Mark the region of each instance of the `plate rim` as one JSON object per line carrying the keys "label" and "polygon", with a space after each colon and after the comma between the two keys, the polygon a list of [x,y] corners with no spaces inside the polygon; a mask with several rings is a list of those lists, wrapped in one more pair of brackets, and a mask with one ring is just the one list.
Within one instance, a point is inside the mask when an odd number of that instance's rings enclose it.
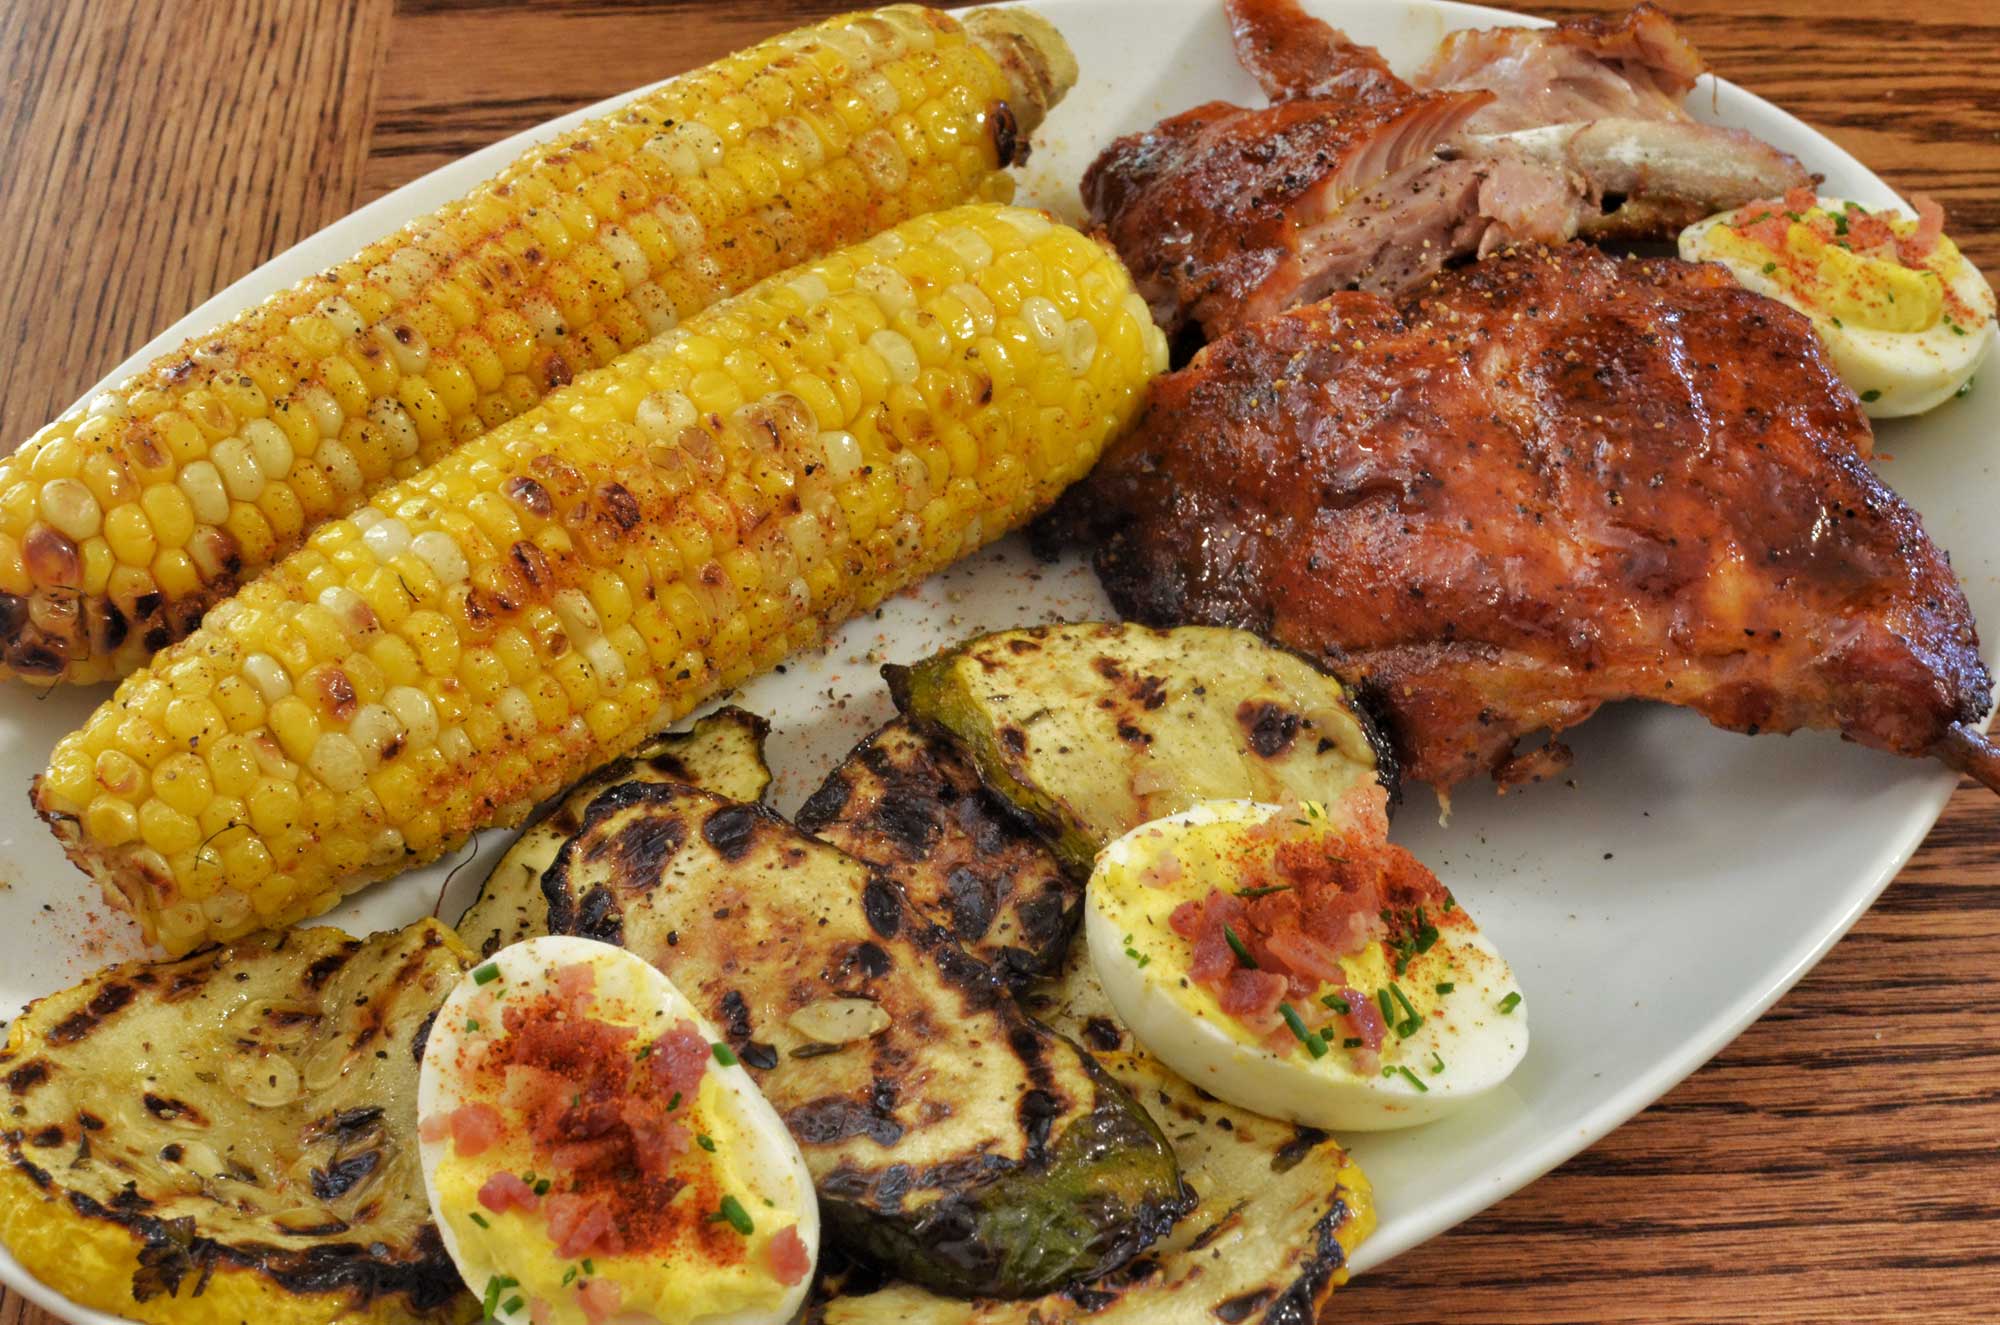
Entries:
{"label": "plate rim", "polygon": [[[1804,931],[1766,978],[1747,986],[1726,1008],[1600,1102],[1576,1127],[1554,1132],[1457,1191],[1432,1199],[1385,1236],[1378,1234],[1363,1242],[1348,1265],[1353,1274],[1364,1274],[1493,1206],[1579,1154],[1660,1099],[1721,1052],[1798,983],[1875,903],[1926,839],[1960,781],[1956,774],[1940,768],[1920,803],[1883,841],[1885,848],[1870,865],[1849,875],[1841,906]],[[119,384],[175,345],[289,287],[330,260],[338,261],[427,212],[423,195],[442,182],[471,184],[492,176],[531,146],[672,80],[654,80],[563,113],[434,167],[305,236],[220,289],[140,346],[55,417],[68,413]],[[1731,81],[1711,73],[1702,75],[1713,98],[1688,98],[1696,118],[1725,124],[1724,106],[1773,117],[1823,164],[1842,164],[1873,185],[1881,199],[1907,208],[1907,202],[1869,167],[1801,117]],[[1362,3],[1442,15],[1449,30],[1478,24],[1551,27],[1552,19],[1456,0],[1301,0],[1308,11],[1322,12]],[[137,1325],[132,1319],[77,1304],[32,1275],[0,1245],[0,1285],[59,1317],[83,1325]],[[1028,6],[1059,20],[1062,12],[1153,7],[1191,11],[1220,6],[1220,0],[1000,0],[1000,7]]]}

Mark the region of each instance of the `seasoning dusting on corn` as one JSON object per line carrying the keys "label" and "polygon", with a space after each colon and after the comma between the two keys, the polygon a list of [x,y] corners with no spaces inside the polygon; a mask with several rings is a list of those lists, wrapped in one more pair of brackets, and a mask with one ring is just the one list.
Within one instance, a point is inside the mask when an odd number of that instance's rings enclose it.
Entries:
{"label": "seasoning dusting on corn", "polygon": [[832,625],[1024,522],[1085,471],[1138,408],[1145,383],[1165,365],[1165,344],[1120,263],[1098,243],[1035,212],[981,204],[918,217],[857,246],[768,281],[689,320],[330,523],[137,674],[55,751],[34,798],[74,859],[124,899],[152,938],[173,952],[321,912],[356,887],[454,850],[476,827],[519,821],[532,805],[715,693],[822,639]]}
{"label": "seasoning dusting on corn", "polygon": [[0,673],[40,684],[110,680],[194,628],[206,609],[300,544],[319,522],[353,511],[376,490],[530,408],[546,394],[754,281],[929,209],[1012,195],[1001,167],[1074,79],[1074,63],[1054,28],[1030,14],[976,11],[961,20],[917,6],[894,6],[785,34],[680,78],[535,149],[481,188],[195,340],[48,426],[0,463]]}

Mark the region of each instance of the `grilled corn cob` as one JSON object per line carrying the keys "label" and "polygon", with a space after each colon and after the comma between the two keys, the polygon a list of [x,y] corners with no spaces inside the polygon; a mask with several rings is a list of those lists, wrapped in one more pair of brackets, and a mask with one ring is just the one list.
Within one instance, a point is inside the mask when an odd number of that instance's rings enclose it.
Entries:
{"label": "grilled corn cob", "polygon": [[1043,21],[1015,10],[954,17],[900,5],[800,29],[683,77],[532,151],[480,189],[162,358],[131,380],[65,415],[0,463],[0,673],[39,682],[109,680],[192,629],[208,607],[302,542],[308,530],[527,408],[552,390],[753,281],[928,209],[1011,195],[1003,168],[1076,72],[1063,40]]}
{"label": "grilled corn cob", "polygon": [[318,529],[302,549],[213,611],[193,635],[157,655],[55,751],[34,798],[76,862],[108,885],[170,953],[319,913],[352,889],[453,850],[477,827],[519,821],[534,804],[718,691],[822,639],[830,626],[1023,522],[1088,469],[1165,361],[1165,345],[1120,263],[1099,244],[1033,211],[974,205],[925,216],[719,304]]}

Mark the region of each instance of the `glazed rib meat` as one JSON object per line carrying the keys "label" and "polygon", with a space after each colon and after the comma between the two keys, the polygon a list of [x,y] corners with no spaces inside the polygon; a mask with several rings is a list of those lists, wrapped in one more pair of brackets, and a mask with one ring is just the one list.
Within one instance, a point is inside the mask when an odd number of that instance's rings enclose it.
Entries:
{"label": "glazed rib meat", "polygon": [[1448,274],[1400,302],[1342,293],[1213,342],[1185,369],[1157,381],[1143,420],[1066,500],[1049,531],[1094,544],[1098,572],[1119,610],[1146,623],[1197,622],[1251,628],[1319,658],[1376,698],[1409,775],[1443,789],[1485,770],[1505,783],[1549,771],[1568,756],[1558,743],[1517,754],[1522,737],[1573,727],[1607,701],[1637,697],[1688,706],[1722,727],[1753,733],[1821,727],[1902,755],[1941,754],[1960,765],[1992,758],[1965,727],[1986,711],[1990,687],[1968,606],[1944,555],[1867,463],[1870,427],[1801,315],[1738,287],[1722,268],[1663,260],[1616,260],[1583,245],[1511,251]]}
{"label": "glazed rib meat", "polygon": [[1697,124],[1679,107],[1702,65],[1667,16],[1644,5],[1618,21],[1584,20],[1549,29],[1454,33],[1424,74],[1433,85],[1414,88],[1393,74],[1379,53],[1303,12],[1296,0],[1226,0],[1237,54],[1273,101],[1261,109],[1210,102],[1110,144],[1085,175],[1082,198],[1118,249],[1169,335],[1195,324],[1210,337],[1339,289],[1396,293],[1426,281],[1451,261],[1523,242],[1560,242],[1580,233],[1631,238],[1669,235],[1686,221],[1808,182],[1797,162],[1748,136]]}

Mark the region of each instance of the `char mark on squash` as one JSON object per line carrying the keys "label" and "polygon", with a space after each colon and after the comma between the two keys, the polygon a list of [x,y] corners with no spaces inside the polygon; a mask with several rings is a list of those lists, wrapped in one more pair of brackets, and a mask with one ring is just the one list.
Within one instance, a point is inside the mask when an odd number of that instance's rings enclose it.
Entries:
{"label": "char mark on squash", "polygon": [[762,817],[759,806],[728,804],[709,813],[702,825],[703,839],[725,860],[733,862],[743,859],[751,847]]}
{"label": "char mark on squash", "polygon": [[1272,702],[1245,700],[1238,708],[1236,716],[1247,736],[1251,750],[1265,758],[1276,758],[1292,746],[1303,720],[1300,715]]}

